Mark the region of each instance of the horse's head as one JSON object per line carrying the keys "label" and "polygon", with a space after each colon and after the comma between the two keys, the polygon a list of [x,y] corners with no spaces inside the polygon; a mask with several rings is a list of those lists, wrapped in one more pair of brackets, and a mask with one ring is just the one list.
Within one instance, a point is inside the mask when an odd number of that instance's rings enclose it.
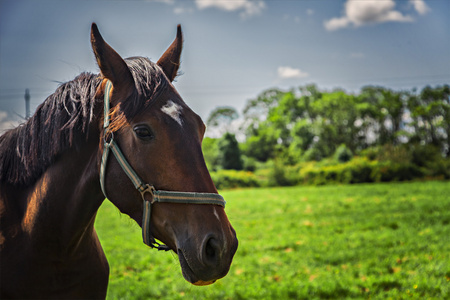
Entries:
{"label": "horse's head", "polygon": [[[218,194],[205,164],[201,148],[201,143],[205,130],[205,126],[200,117],[186,105],[171,83],[174,79],[178,70],[182,45],[182,36],[180,26],[175,40],[155,65],[146,58],[138,57],[123,60],[103,39],[94,23],[91,32],[92,46],[104,81],[99,87],[97,97],[111,91],[111,106],[110,113],[111,123],[101,136],[101,140],[113,138],[129,165],[140,178],[158,190]],[[235,232],[222,206],[210,204],[170,203],[154,203],[151,209],[150,233],[178,254],[182,272],[186,280],[197,285],[209,284],[226,275],[238,245]],[[152,193],[140,193],[127,176],[117,158],[109,158],[105,173],[104,189],[109,198],[122,212],[127,214],[143,227],[144,203],[152,200]],[[107,91],[107,80],[111,81],[113,88]]]}

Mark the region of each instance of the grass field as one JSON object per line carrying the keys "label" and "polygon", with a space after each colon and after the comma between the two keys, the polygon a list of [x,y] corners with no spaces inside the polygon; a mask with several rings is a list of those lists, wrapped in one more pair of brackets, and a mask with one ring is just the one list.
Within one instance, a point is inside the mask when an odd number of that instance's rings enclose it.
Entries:
{"label": "grass field", "polygon": [[249,189],[225,191],[221,193],[227,201],[226,211],[238,235],[239,247],[228,275],[214,284],[206,287],[194,287],[183,279],[176,255],[150,249],[142,243],[140,228],[107,201],[102,206],[97,216],[96,227],[111,268],[108,292],[108,299],[144,299],[153,298],[176,299],[312,299],[316,298],[409,299],[450,299],[450,182],[413,182],[387,184]]}

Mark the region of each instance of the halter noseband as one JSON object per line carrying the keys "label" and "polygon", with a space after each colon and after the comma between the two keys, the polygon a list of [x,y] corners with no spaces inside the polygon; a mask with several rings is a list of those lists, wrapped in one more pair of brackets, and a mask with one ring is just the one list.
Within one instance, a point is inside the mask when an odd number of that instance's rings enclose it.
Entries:
{"label": "halter noseband", "polygon": [[[144,182],[135,172],[124,156],[118,145],[115,141],[113,132],[109,129],[110,121],[109,113],[110,109],[110,98],[112,86],[111,81],[107,80],[104,97],[104,146],[101,163],[100,174],[100,181],[103,194],[107,198],[105,186],[106,167],[110,149],[123,170],[130,179],[135,187],[141,194],[143,201],[143,210],[142,233],[144,243],[153,248],[166,251],[171,250],[168,246],[160,244],[151,236],[150,229],[151,210],[152,204],[157,202],[164,203],[205,204],[219,205],[225,207],[226,202],[221,195],[213,193],[174,192],[170,191],[156,190],[154,186]],[[150,201],[145,198],[146,192],[150,195]]]}

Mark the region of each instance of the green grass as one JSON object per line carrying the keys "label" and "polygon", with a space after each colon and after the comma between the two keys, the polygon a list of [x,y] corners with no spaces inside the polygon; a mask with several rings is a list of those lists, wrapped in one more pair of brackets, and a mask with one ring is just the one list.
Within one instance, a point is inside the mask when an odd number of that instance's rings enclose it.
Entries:
{"label": "green grass", "polygon": [[108,299],[143,299],[148,298],[181,299],[311,299],[315,298],[410,299],[448,299],[450,295],[450,182],[412,182],[387,184],[249,189],[226,191],[221,192],[227,201],[226,211],[238,235],[239,247],[228,275],[211,286],[203,287],[192,286],[183,279],[176,255],[151,250],[142,243],[140,228],[108,202],[101,206],[97,218],[96,227],[111,268]]}

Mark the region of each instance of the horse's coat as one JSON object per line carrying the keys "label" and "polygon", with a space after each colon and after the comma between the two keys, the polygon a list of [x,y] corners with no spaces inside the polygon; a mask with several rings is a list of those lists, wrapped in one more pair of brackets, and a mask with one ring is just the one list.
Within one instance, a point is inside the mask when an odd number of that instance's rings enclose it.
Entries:
{"label": "horse's coat", "polygon": [[[109,272],[109,266],[94,228],[96,213],[104,199],[99,180],[100,165],[103,142],[107,137],[103,131],[103,97],[106,79],[113,83],[110,113],[111,123],[109,128],[128,163],[143,179],[161,190],[209,193],[217,193],[205,164],[201,150],[201,143],[205,129],[203,122],[183,101],[171,83],[178,72],[182,43],[182,28],[178,27],[176,38],[156,64],[143,57],[121,58],[103,39],[94,23],[91,30],[91,43],[101,74],[81,74],[71,81],[63,84],[38,107],[35,114],[24,124],[0,136],[0,298],[81,299],[100,299],[106,297]],[[182,273],[186,280],[196,285],[210,284],[227,274],[238,244],[234,230],[229,222],[223,207],[208,204],[200,205],[165,203],[156,203],[153,208],[150,228],[152,235],[178,254]],[[141,226],[143,214],[143,199],[114,158],[107,161],[105,189],[109,199],[121,212],[127,214]]]}

